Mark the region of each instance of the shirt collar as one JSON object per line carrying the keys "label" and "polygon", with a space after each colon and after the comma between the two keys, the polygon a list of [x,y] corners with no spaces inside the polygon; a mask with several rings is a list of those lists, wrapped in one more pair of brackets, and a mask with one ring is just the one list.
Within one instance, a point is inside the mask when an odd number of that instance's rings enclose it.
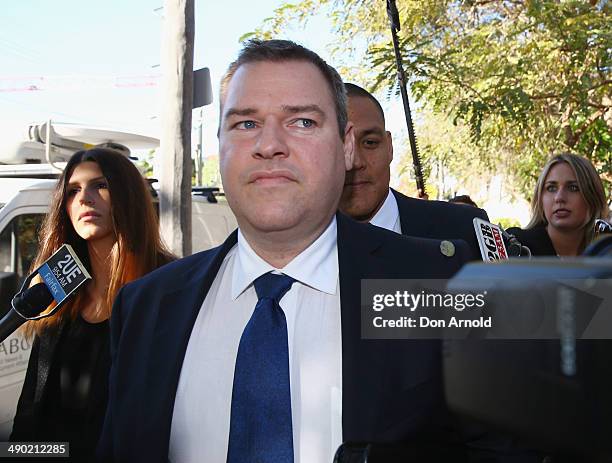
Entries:
{"label": "shirt collar", "polygon": [[394,230],[395,225],[398,221],[399,217],[399,211],[396,199],[389,188],[387,197],[378,211],[370,221],[371,224],[389,230]]}
{"label": "shirt collar", "polygon": [[280,272],[293,278],[303,284],[332,295],[336,293],[338,276],[337,239],[337,227],[335,216],[322,234],[309,246],[297,256],[282,269],[276,269],[255,253],[239,229],[236,260],[233,269],[231,295],[234,300],[251,285],[255,279],[268,272]]}

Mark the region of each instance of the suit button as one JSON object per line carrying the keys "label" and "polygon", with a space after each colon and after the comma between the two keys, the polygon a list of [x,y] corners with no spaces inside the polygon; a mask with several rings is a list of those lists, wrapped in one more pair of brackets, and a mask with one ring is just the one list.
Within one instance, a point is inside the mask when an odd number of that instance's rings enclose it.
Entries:
{"label": "suit button", "polygon": [[455,247],[453,243],[449,241],[445,240],[442,240],[440,244],[440,250],[443,255],[449,257],[451,257],[455,255]]}

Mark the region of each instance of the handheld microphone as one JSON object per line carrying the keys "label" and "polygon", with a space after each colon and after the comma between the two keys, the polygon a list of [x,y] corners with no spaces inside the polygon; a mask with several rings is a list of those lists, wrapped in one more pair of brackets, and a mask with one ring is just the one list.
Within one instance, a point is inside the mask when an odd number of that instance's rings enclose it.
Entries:
{"label": "handheld microphone", "polygon": [[501,227],[500,227],[482,219],[475,217],[473,220],[474,227],[481,254],[484,261],[491,261],[508,260],[508,253],[505,244],[503,240]]}
{"label": "handheld microphone", "polygon": [[509,233],[505,230],[499,225],[502,234],[503,240],[506,245],[508,252],[509,257],[513,257],[524,256],[531,257],[531,250],[526,246],[522,245],[520,241],[513,235]]}
{"label": "handheld microphone", "polygon": [[523,255],[532,256],[528,247],[522,245],[515,236],[508,234],[500,225],[496,225],[482,219],[475,217],[473,221],[475,232],[483,261],[488,262],[502,260],[506,260],[510,257],[514,257]]}
{"label": "handheld microphone", "polygon": [[[0,321],[0,342],[2,342],[20,326],[28,320],[36,320],[53,315],[61,308],[68,298],[80,288],[88,280],[92,278],[70,245],[64,244],[43,264],[25,279],[20,290],[13,298],[11,302],[12,308]],[[43,283],[38,283],[28,288],[29,284],[35,276],[39,276],[43,279]],[[56,304],[48,314],[40,315],[54,300]]]}
{"label": "handheld microphone", "polygon": [[[91,277],[87,270],[78,257],[71,246],[67,244],[63,244],[59,249],[28,278],[30,279],[37,274],[41,277],[55,300],[59,306],[63,304],[66,299]],[[57,307],[53,310],[57,311]]]}
{"label": "handheld microphone", "polygon": [[603,219],[596,219],[594,225],[594,231],[596,238],[602,235],[607,234],[612,234],[612,224]]}
{"label": "handheld microphone", "polygon": [[0,343],[9,336],[31,317],[36,316],[51,304],[53,297],[44,283],[37,283],[20,294],[16,295],[12,301],[13,308],[0,320]]}

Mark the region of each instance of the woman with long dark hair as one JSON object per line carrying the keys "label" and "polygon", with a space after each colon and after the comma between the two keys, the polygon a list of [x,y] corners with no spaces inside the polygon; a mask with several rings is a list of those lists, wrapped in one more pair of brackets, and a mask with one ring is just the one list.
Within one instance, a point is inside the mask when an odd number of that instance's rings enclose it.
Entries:
{"label": "woman with long dark hair", "polygon": [[50,317],[27,323],[24,329],[25,336],[34,339],[24,385],[18,405],[11,437],[11,441],[62,441],[70,443],[71,461],[93,461],[95,449],[104,418],[107,400],[107,385],[110,362],[108,321],[115,296],[123,285],[174,259],[161,243],[158,224],[150,193],[140,172],[123,154],[107,149],[95,148],[76,153],[71,157],[57,184],[49,212],[42,225],[39,252],[32,265],[33,270],[41,265],[64,243],[70,243],[93,277],[62,309]]}

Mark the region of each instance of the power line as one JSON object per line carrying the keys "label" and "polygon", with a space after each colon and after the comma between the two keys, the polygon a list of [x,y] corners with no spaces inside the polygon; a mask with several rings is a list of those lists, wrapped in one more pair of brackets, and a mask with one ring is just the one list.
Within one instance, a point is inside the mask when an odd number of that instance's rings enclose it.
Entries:
{"label": "power line", "polygon": [[35,50],[25,47],[21,44],[12,41],[4,36],[0,36],[0,49],[4,49],[8,52],[16,55],[26,59],[27,60],[35,63],[39,62],[42,57],[40,53]]}
{"label": "power line", "polygon": [[161,74],[150,74],[146,75],[109,75],[105,76],[95,75],[76,75],[54,76],[0,76],[0,93],[9,93],[65,90],[104,88],[115,88],[119,89],[157,87],[161,78]]}
{"label": "power line", "polygon": [[[98,125],[102,125],[110,127],[133,124],[136,122],[133,118],[122,120],[119,118],[108,119],[99,117],[99,113],[96,113],[95,117],[70,114],[50,109],[47,107],[37,104],[33,104],[21,101],[16,101],[0,94],[0,101],[4,101],[17,106],[21,106],[35,111],[44,114],[43,118],[46,119],[50,117],[60,117],[68,119],[70,121],[75,121],[81,124]],[[144,115],[139,123],[143,123],[148,120]],[[33,116],[34,120],[42,116]]]}
{"label": "power line", "polygon": [[77,116],[56,111],[50,110],[39,105],[35,105],[28,103],[13,100],[9,98],[3,97],[5,96],[0,96],[0,100],[5,101],[11,103],[15,105],[27,107],[35,109],[35,110],[47,113],[51,115],[69,118],[69,119],[82,120],[83,118]]}

